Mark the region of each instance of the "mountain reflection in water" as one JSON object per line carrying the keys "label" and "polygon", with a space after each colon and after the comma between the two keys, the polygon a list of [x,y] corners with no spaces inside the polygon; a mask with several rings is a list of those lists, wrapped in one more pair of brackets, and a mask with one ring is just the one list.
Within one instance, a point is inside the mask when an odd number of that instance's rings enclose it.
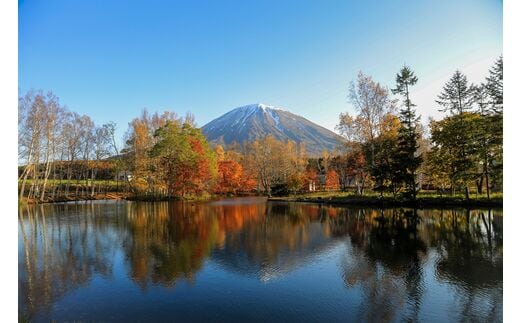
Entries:
{"label": "mountain reflection in water", "polygon": [[206,320],[335,320],[348,321],[439,320],[502,321],[502,210],[448,210],[366,209],[322,206],[314,204],[266,203],[264,199],[250,198],[201,203],[166,202],[144,203],[114,201],[28,206],[19,210],[19,307],[22,316],[36,321],[61,320]]}

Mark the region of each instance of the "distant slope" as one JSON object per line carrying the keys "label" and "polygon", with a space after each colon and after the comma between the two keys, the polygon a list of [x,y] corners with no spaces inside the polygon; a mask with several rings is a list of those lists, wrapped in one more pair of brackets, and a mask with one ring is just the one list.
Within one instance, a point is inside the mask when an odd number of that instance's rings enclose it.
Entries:
{"label": "distant slope", "polygon": [[289,139],[298,143],[304,142],[306,146],[307,154],[317,156],[324,150],[333,150],[342,142],[342,138],[333,132],[310,121],[302,117],[272,106],[261,104],[254,104],[236,108],[203,126],[202,131],[210,143],[226,145],[234,141],[241,143],[245,141],[252,141],[256,139],[262,138],[270,134],[279,140],[285,140]]}

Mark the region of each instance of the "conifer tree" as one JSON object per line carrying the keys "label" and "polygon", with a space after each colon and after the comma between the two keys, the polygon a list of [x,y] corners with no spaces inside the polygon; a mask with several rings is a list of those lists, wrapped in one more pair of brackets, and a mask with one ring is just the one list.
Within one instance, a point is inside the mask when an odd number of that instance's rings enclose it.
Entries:
{"label": "conifer tree", "polygon": [[438,111],[445,112],[449,111],[453,115],[460,115],[464,112],[471,110],[474,98],[473,95],[473,88],[468,84],[467,77],[461,72],[458,69],[451,78],[445,85],[441,93],[436,101],[442,108]]}
{"label": "conifer tree", "polygon": [[464,188],[466,199],[469,199],[469,182],[473,180],[475,176],[474,168],[475,166],[473,155],[475,150],[474,134],[475,130],[472,123],[467,123],[471,119],[467,112],[471,111],[475,99],[474,92],[474,86],[468,84],[467,77],[458,70],[457,70],[451,78],[445,85],[441,93],[436,101],[441,107],[440,111],[445,112],[450,112],[452,116],[448,119],[453,126],[453,136],[449,142],[450,147],[444,147],[453,151],[454,162],[452,166],[456,171],[454,172],[458,180]]}
{"label": "conifer tree", "polygon": [[491,74],[486,78],[486,82],[485,86],[488,93],[491,99],[491,106],[494,111],[501,114],[503,107],[503,59],[501,55],[489,72]]}
{"label": "conifer tree", "polygon": [[501,55],[489,71],[489,75],[486,79],[486,83],[481,86],[481,92],[485,90],[485,101],[484,109],[481,113],[483,117],[484,129],[486,132],[486,161],[485,166],[489,168],[484,170],[492,175],[495,186],[501,186],[502,178],[503,153],[502,149],[503,137],[503,60]]}
{"label": "conifer tree", "polygon": [[392,90],[393,94],[399,94],[404,98],[402,106],[399,112],[399,118],[401,123],[398,134],[398,146],[395,169],[405,184],[405,192],[415,201],[417,193],[416,172],[422,162],[422,156],[417,155],[419,134],[416,125],[419,121],[420,117],[416,117],[415,106],[410,99],[410,87],[416,84],[418,80],[413,71],[408,66],[404,66],[396,76],[396,88]]}

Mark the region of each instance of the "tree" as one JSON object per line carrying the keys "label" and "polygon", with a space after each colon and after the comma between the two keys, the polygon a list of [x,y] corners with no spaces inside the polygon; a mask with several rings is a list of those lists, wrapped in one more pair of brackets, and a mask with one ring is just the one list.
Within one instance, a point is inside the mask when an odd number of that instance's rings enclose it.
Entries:
{"label": "tree", "polygon": [[351,82],[348,96],[350,102],[354,107],[358,114],[352,123],[352,118],[347,114],[340,114],[340,123],[338,127],[342,133],[353,132],[345,128],[349,127],[353,127],[363,143],[368,143],[370,147],[369,164],[371,167],[374,163],[374,157],[375,153],[374,140],[377,136],[381,134],[381,125],[386,115],[394,110],[395,106],[395,102],[390,99],[388,90],[378,83],[375,82],[371,77],[359,72],[357,80],[357,83]]}
{"label": "tree", "polygon": [[334,169],[331,169],[327,171],[326,176],[326,182],[325,186],[327,190],[338,190],[340,185],[338,175]]}
{"label": "tree", "polygon": [[429,181],[441,196],[441,198],[444,193],[449,186],[454,187],[452,178],[453,178],[452,172],[450,167],[452,163],[450,159],[452,157],[447,150],[441,149],[438,147],[434,147],[427,153],[427,157],[425,163],[425,170],[429,177]]}
{"label": "tree", "polygon": [[354,179],[356,187],[356,194],[363,196],[366,185],[368,177],[367,166],[365,155],[363,153],[361,145],[356,146],[358,147],[354,147],[352,151],[348,154],[347,161],[347,173],[350,177]]}
{"label": "tree", "polygon": [[[450,112],[451,116],[445,123],[449,130],[445,136],[436,135],[435,138],[443,139],[447,139],[441,142],[455,155],[454,163],[457,165],[452,165],[452,168],[456,169],[456,178],[462,182],[465,192],[466,199],[469,199],[469,182],[474,179],[474,174],[472,171],[474,168],[474,158],[471,154],[475,147],[470,147],[472,138],[475,133],[467,131],[474,131],[475,129],[472,124],[466,123],[472,118],[467,114],[472,109],[474,101],[474,88],[468,84],[466,76],[457,70],[451,78],[445,85],[436,102],[442,107],[440,111],[446,112]],[[443,127],[439,127],[440,131],[442,131]],[[432,132],[432,142],[434,137]]]}
{"label": "tree", "polygon": [[66,120],[64,125],[65,143],[65,154],[67,157],[67,180],[65,186],[65,194],[66,198],[69,194],[69,190],[73,175],[74,175],[73,168],[77,160],[81,158],[81,138],[83,134],[82,128],[82,124],[80,115],[74,112],[67,113]]}
{"label": "tree", "polygon": [[488,128],[489,144],[487,152],[488,154],[488,169],[490,173],[493,173],[493,181],[496,186],[501,186],[502,182],[503,162],[503,60],[501,55],[489,72],[490,75],[486,79],[485,85],[488,95],[490,103],[487,114],[485,118],[487,121]]}
{"label": "tree", "polygon": [[356,118],[347,112],[344,113],[340,113],[340,120],[339,124],[335,127],[347,142],[347,143],[352,142],[358,141],[362,141],[364,139],[360,136],[361,132],[358,128],[359,128],[358,122],[361,120],[356,120]]}
{"label": "tree", "polygon": [[[348,97],[350,102],[355,108],[357,115],[353,116],[347,113],[340,114],[340,121],[336,128],[347,141],[345,147],[345,153],[349,159],[348,155],[354,152],[354,156],[349,160],[356,163],[356,171],[357,193],[362,194],[366,181],[366,175],[369,171],[377,181],[384,180],[381,171],[383,171],[382,162],[376,158],[382,157],[381,153],[385,154],[389,152],[386,147],[382,138],[378,143],[378,138],[385,135],[385,123],[392,114],[395,109],[395,101],[390,99],[388,89],[377,83],[369,76],[359,72],[356,83],[352,82],[350,85]],[[364,156],[360,159],[355,150],[357,146]],[[358,167],[361,164],[356,161],[360,161],[367,168],[361,172]],[[376,186],[383,187],[383,182],[376,182]],[[384,152],[377,151],[378,148],[385,148]],[[338,174],[345,174],[339,170]],[[378,173],[376,177],[374,173]]]}
{"label": "tree", "polygon": [[218,172],[219,178],[216,190],[217,193],[230,193],[235,194],[240,189],[242,180],[243,169],[241,165],[237,161],[233,160],[218,160]]}
{"label": "tree", "polygon": [[193,168],[187,167],[180,179],[184,181],[184,188],[182,191],[182,197],[185,193],[198,195],[211,192],[212,192],[216,183],[218,175],[217,167],[216,156],[200,129],[194,127],[194,123],[193,116],[189,114],[188,117],[188,122],[183,122],[183,130],[188,133],[188,139],[191,149],[195,155],[195,167]]}
{"label": "tree", "polygon": [[132,181],[127,182],[134,193],[146,193],[150,192],[154,193],[156,187],[155,183],[158,179],[158,174],[154,171],[161,165],[158,165],[160,159],[154,158],[150,155],[151,148],[156,144],[160,137],[155,136],[158,129],[165,126],[169,123],[176,124],[182,123],[175,113],[166,111],[160,115],[157,113],[150,115],[147,110],[143,110],[139,118],[135,118],[130,122],[126,137],[126,146],[123,151],[126,155],[127,168],[132,172]]}
{"label": "tree", "polygon": [[[391,191],[394,198],[400,190],[402,185],[402,174],[400,173],[401,167],[397,159],[399,146],[398,145],[398,131],[400,128],[400,123],[398,118],[391,114],[387,114],[381,126],[382,131],[380,135],[374,139],[373,144],[375,148],[375,162],[369,169],[370,173],[374,180],[375,184],[374,190],[379,191],[382,196],[385,191]],[[365,154],[371,148],[365,145]]]}
{"label": "tree", "polygon": [[198,194],[209,191],[212,187],[217,176],[216,161],[216,155],[212,150],[199,129],[193,128],[188,122],[181,125],[179,121],[169,121],[162,127],[157,130],[154,136],[156,142],[151,149],[149,155],[153,158],[157,159],[157,167],[153,169],[153,173],[166,185],[166,194],[168,197],[179,196],[184,196],[191,193]]}
{"label": "tree", "polygon": [[[486,192],[488,199],[492,186],[501,186],[502,172],[502,147],[503,71],[502,57],[499,58],[491,69],[485,83],[478,85],[468,85],[467,79],[460,71],[456,71],[452,78],[447,82],[438,98],[437,103],[442,107],[441,111],[450,112],[449,116],[439,121],[430,123],[432,143],[432,152],[427,157],[432,160],[429,164],[428,168],[448,175],[452,186],[452,193],[456,187],[464,187],[466,199],[469,199],[469,184],[475,181],[478,194],[482,192],[482,185],[486,183]],[[475,106],[479,109],[475,112],[472,110]],[[437,176],[439,180],[442,176]]]}
{"label": "tree", "polygon": [[47,108],[44,116],[45,124],[44,131],[46,135],[45,162],[45,166],[44,177],[41,192],[40,201],[44,201],[48,180],[55,161],[58,143],[58,139],[61,129],[61,120],[63,116],[64,108],[60,106],[58,98],[50,91],[47,95],[46,106]]}
{"label": "tree", "polygon": [[94,165],[91,170],[91,179],[92,183],[91,190],[91,196],[94,196],[95,190],[94,179],[96,178],[96,174],[99,168],[101,168],[102,159],[110,156],[111,143],[112,139],[113,123],[108,123],[101,126],[95,127],[93,135],[93,141]]}
{"label": "tree", "polygon": [[247,154],[249,168],[257,171],[258,184],[262,186],[264,193],[265,191],[270,198],[271,195],[271,188],[276,179],[276,169],[273,158],[279,155],[277,150],[276,141],[272,135],[268,135],[262,140],[256,140],[248,145]]}
{"label": "tree", "polygon": [[485,83],[473,87],[474,102],[476,102],[480,116],[480,124],[477,131],[480,144],[478,147],[478,152],[482,169],[482,180],[479,181],[477,186],[479,193],[482,191],[482,184],[484,180],[486,184],[486,193],[489,200],[490,184],[490,174],[494,173],[494,178],[495,182],[501,182],[502,166],[502,152],[503,130],[502,124],[503,96],[503,68],[502,57],[500,57],[491,69]]}
{"label": "tree", "polygon": [[[76,182],[76,198],[81,194],[87,198],[89,185],[91,189],[91,197],[94,193],[93,181],[96,177],[98,169],[105,169],[106,165],[100,163],[101,159],[110,156],[109,151],[101,152],[100,132],[89,116],[79,114],[69,111],[67,107],[60,104],[59,99],[54,93],[31,90],[25,95],[19,98],[19,161],[22,172],[19,176],[20,188],[20,198],[27,198],[33,201],[41,201],[54,200],[60,197],[69,197],[69,189],[74,178]],[[65,177],[67,180],[64,186],[62,182]]]}
{"label": "tree", "polygon": [[396,170],[403,180],[406,188],[406,191],[415,201],[417,193],[416,173],[422,161],[422,157],[417,155],[419,134],[415,125],[419,122],[419,117],[416,117],[414,106],[410,99],[410,87],[416,84],[418,79],[409,67],[404,66],[396,77],[396,88],[392,90],[393,94],[399,94],[404,98],[402,107],[399,112],[400,124],[398,135],[398,149],[396,159]]}
{"label": "tree", "polygon": [[457,70],[447,83],[444,86],[436,101],[441,107],[440,112],[449,112],[453,115],[462,115],[462,113],[471,110],[474,101],[474,97],[472,91],[472,87],[468,84],[467,77],[458,70]]}
{"label": "tree", "polygon": [[275,186],[279,192],[284,191],[294,191],[298,190],[302,187],[305,180],[304,172],[307,162],[305,156],[305,146],[289,140],[285,142],[277,140],[271,135],[267,135],[264,139],[258,139],[247,145],[246,154],[246,168],[256,170],[258,183],[261,188],[268,196],[272,196],[272,190]]}
{"label": "tree", "polygon": [[473,91],[474,99],[478,107],[478,111],[480,115],[480,123],[477,128],[477,135],[481,144],[477,149],[478,154],[482,164],[482,172],[483,178],[479,181],[477,181],[477,189],[478,193],[482,193],[482,184],[485,180],[487,198],[490,198],[489,192],[490,188],[489,183],[489,166],[490,158],[489,153],[491,138],[493,135],[491,118],[489,118],[489,93],[484,83],[473,87]]}
{"label": "tree", "polygon": [[497,60],[494,65],[489,72],[490,74],[486,79],[485,87],[491,99],[491,106],[495,113],[501,113],[503,109],[503,59],[501,55]]}
{"label": "tree", "polygon": [[[78,184],[83,176],[85,183],[85,194],[88,190],[89,180],[89,173],[91,169],[93,170],[91,159],[94,150],[95,124],[88,115],[81,116],[79,121],[80,123],[80,148],[82,153],[82,157],[83,163],[81,163],[83,167],[81,172],[78,172],[78,179],[77,177]],[[78,195],[79,184],[76,187],[76,195]],[[83,193],[83,187],[82,190]]]}
{"label": "tree", "polygon": [[63,119],[67,109],[60,105],[58,97],[51,92],[45,94],[40,90],[38,91],[30,91],[24,96],[19,99],[19,162],[25,165],[19,179],[21,180],[20,198],[24,198],[26,191],[27,180],[32,179],[27,194],[28,199],[44,201],[45,200],[51,174],[55,175],[55,161],[59,158],[58,151],[62,145]]}
{"label": "tree", "polygon": [[31,199],[33,190],[39,176],[38,168],[40,161],[40,152],[43,123],[42,116],[44,115],[45,105],[43,94],[41,92],[35,93],[30,90],[24,97],[19,99],[19,159],[27,164],[20,177],[22,183],[19,196],[23,198],[25,194],[25,189],[27,181],[31,176],[33,180],[27,197]]}
{"label": "tree", "polygon": [[477,149],[479,145],[477,130],[480,123],[480,116],[476,113],[465,112],[461,115],[450,116],[438,121],[432,121],[430,125],[431,130],[432,150],[432,161],[439,163],[434,169],[444,169],[448,174],[453,194],[456,187],[464,187],[466,198],[469,199],[469,190],[468,186],[471,181],[475,180],[478,174],[478,158]]}
{"label": "tree", "polygon": [[[257,170],[253,168],[251,164],[246,157],[242,147],[236,142],[226,146],[226,150],[218,144],[215,149],[219,166],[219,185],[217,185],[217,193],[231,193],[235,194],[239,191],[248,192],[255,190],[258,186],[257,179]],[[229,182],[228,179],[232,179]]]}

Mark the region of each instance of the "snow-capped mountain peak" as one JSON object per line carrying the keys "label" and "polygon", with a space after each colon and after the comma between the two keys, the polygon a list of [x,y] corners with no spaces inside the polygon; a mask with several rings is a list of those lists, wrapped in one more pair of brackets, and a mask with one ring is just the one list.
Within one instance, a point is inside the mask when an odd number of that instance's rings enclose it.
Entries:
{"label": "snow-capped mountain peak", "polygon": [[273,135],[276,139],[285,141],[290,139],[296,142],[305,142],[308,154],[315,155],[319,154],[324,150],[333,150],[342,140],[338,135],[331,131],[313,123],[305,118],[291,113],[279,107],[262,103],[256,103],[239,107],[232,110],[202,127],[202,131],[211,143],[225,145],[234,142],[240,143],[265,137],[269,134]]}

